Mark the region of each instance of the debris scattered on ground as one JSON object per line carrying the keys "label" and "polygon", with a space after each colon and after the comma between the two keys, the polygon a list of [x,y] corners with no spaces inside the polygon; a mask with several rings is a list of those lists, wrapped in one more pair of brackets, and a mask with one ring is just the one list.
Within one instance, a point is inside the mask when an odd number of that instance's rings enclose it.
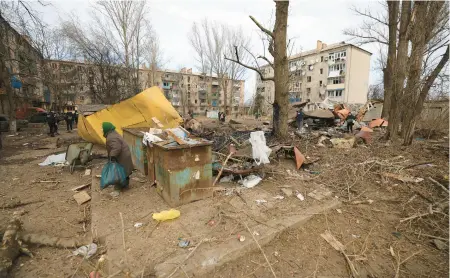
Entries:
{"label": "debris scattered on ground", "polygon": [[351,148],[354,146],[355,142],[355,137],[350,137],[348,138],[334,138],[330,139],[331,143],[332,143],[334,148],[345,149]]}
{"label": "debris scattered on ground", "polygon": [[83,175],[87,176],[91,175],[91,169],[86,169],[85,172],[85,174]]}
{"label": "debris scattered on ground", "polygon": [[188,240],[179,239],[178,246],[182,248],[186,248],[190,245],[190,241]]}
{"label": "debris scattered on ground", "polygon": [[257,184],[261,182],[262,178],[258,176],[254,175],[250,175],[248,176],[242,180],[239,181],[239,183],[243,186],[247,188],[252,188],[256,186]]}
{"label": "debris scattered on ground", "polygon": [[81,191],[81,192],[74,194],[73,197],[79,205],[82,205],[92,199],[86,191]]}
{"label": "debris scattered on ground", "polygon": [[91,183],[86,183],[88,184],[85,184],[72,188],[71,191],[75,191],[76,192],[91,186]]}
{"label": "debris scattered on ground", "polygon": [[284,199],[284,196],[278,195],[276,196],[275,196],[272,198],[279,200],[280,200]]}
{"label": "debris scattered on ground", "polygon": [[250,133],[250,138],[249,140],[252,146],[252,152],[253,158],[255,161],[257,165],[270,163],[269,158],[270,154],[272,150],[266,145],[266,139],[263,131],[256,131]]}
{"label": "debris scattered on ground", "polygon": [[264,203],[267,203],[267,201],[263,199],[257,199],[259,200],[255,200],[258,206],[259,205],[260,205]]}
{"label": "debris scattered on ground", "polygon": [[433,242],[437,249],[442,250],[444,250],[448,249],[448,245],[444,242],[438,239],[433,239]]}
{"label": "debris scattered on ground", "polygon": [[342,210],[340,209],[336,209],[336,211],[340,214],[342,214]]}
{"label": "debris scattered on ground", "polygon": [[143,226],[144,224],[140,222],[138,222],[134,224],[135,229],[136,228],[139,228]]}
{"label": "debris scattered on ground", "polygon": [[245,241],[245,239],[246,239],[244,235],[238,235],[238,240],[241,242]]}
{"label": "debris scattered on ground", "polygon": [[287,197],[291,197],[293,194],[293,190],[289,188],[282,188],[281,190],[283,194]]}
{"label": "debris scattered on ground", "polygon": [[326,197],[331,196],[332,192],[327,189],[323,186],[319,186],[318,188],[307,194],[310,197],[314,199],[319,201]]}
{"label": "debris scattered on ground", "polygon": [[401,181],[404,182],[418,183],[424,180],[423,178],[413,177],[408,175],[404,175],[392,173],[382,173],[383,176],[396,179]]}
{"label": "debris scattered on ground", "polygon": [[180,211],[175,209],[171,209],[169,210],[165,210],[158,213],[154,213],[152,216],[153,219],[159,221],[163,221],[175,219],[179,217],[181,213],[180,212]]}
{"label": "debris scattered on ground", "polygon": [[85,258],[87,259],[93,256],[97,251],[97,245],[94,243],[90,243],[92,244],[82,246],[80,247],[76,250],[71,253],[75,256],[80,255]]}
{"label": "debris scattered on ground", "polygon": [[300,193],[296,194],[296,196],[299,200],[304,201],[305,200],[304,196]]}
{"label": "debris scattered on ground", "polygon": [[221,178],[219,182],[221,183],[225,183],[233,181],[234,177],[231,173],[230,175],[225,176]]}
{"label": "debris scattered on ground", "polygon": [[51,165],[58,166],[62,166],[66,164],[66,158],[65,160],[66,154],[67,153],[60,153],[62,154],[51,155],[46,158],[42,163],[39,163],[39,166],[47,166]]}

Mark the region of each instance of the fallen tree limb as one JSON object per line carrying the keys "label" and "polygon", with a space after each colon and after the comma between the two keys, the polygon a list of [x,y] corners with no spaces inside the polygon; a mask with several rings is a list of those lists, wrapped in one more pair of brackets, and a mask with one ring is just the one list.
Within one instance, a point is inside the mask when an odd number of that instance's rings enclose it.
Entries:
{"label": "fallen tree limb", "polygon": [[22,225],[21,221],[17,218],[13,218],[9,223],[5,232],[3,236],[2,243],[0,250],[0,277],[8,277],[8,273],[12,267],[15,260],[20,254],[20,245],[17,239],[17,235],[21,229]]}
{"label": "fallen tree limb", "polygon": [[31,204],[43,202],[42,200],[38,200],[40,201],[36,201],[24,202],[18,201],[8,204],[2,205],[1,208],[4,209],[11,209],[19,207],[24,206]]}
{"label": "fallen tree limb", "polygon": [[444,185],[430,177],[427,178],[431,181],[436,185],[440,186],[443,190],[447,192],[448,195],[449,192],[448,187],[447,189]]}

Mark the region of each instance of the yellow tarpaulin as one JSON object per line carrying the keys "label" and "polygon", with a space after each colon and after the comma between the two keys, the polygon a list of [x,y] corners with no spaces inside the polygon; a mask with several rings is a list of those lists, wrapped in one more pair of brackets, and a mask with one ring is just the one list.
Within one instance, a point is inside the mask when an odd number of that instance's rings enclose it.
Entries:
{"label": "yellow tarpaulin", "polygon": [[135,96],[85,117],[80,113],[77,127],[79,136],[89,142],[100,144],[105,144],[106,139],[103,137],[102,126],[102,122],[110,122],[115,126],[118,133],[123,134],[122,128],[127,127],[154,127],[152,117],[156,117],[164,126],[164,128],[172,128],[181,124],[182,120],[178,113],[167,99],[160,88],[155,86],[147,89]]}

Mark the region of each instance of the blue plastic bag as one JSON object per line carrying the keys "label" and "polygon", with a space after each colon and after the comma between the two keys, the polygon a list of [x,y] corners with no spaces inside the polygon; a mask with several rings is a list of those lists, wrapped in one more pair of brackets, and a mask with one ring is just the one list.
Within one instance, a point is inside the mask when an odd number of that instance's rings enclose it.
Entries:
{"label": "blue plastic bag", "polygon": [[128,186],[128,183],[126,174],[124,168],[121,164],[109,161],[104,167],[103,167],[101,175],[101,179],[100,188],[103,189],[111,185],[114,185],[122,188]]}

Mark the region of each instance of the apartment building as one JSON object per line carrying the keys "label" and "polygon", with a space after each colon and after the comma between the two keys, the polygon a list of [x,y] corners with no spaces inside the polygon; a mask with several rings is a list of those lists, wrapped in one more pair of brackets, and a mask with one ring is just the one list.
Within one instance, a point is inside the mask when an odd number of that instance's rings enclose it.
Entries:
{"label": "apartment building", "polygon": [[42,60],[42,56],[30,43],[28,38],[15,30],[4,18],[0,16],[0,37],[2,41],[0,43],[0,59],[5,63],[1,65],[0,71],[4,71],[4,77],[0,79],[0,114],[9,114],[9,103],[7,95],[7,88],[6,83],[10,84],[16,106],[19,110],[22,106],[31,105],[41,106],[45,101],[42,94],[43,88],[41,77],[40,65]]}
{"label": "apartment building", "polygon": [[[328,45],[318,39],[316,49],[300,53],[289,57],[289,69],[290,73],[289,94],[290,102],[303,101],[310,101],[306,109],[315,109],[315,103],[320,103],[327,99],[334,102],[353,104],[359,104],[366,103],[369,83],[369,77],[371,53],[361,48],[351,44],[343,42]],[[274,83],[271,81],[262,81],[257,74],[256,92],[265,98],[263,112],[270,113],[272,104],[274,100]],[[262,68],[264,76],[273,76],[273,69],[267,65]]]}
{"label": "apartment building", "polygon": [[[141,77],[143,85],[147,87],[154,85],[159,86],[164,92],[167,98],[178,111],[183,114],[190,111],[197,115],[204,115],[207,111],[227,111],[227,115],[236,115],[242,112],[244,101],[244,93],[245,81],[241,80],[230,80],[225,77],[225,81],[213,76],[209,76],[205,74],[195,73],[190,69],[184,68],[179,71],[158,71],[154,75],[151,70],[144,69],[141,69]],[[154,80],[152,84],[148,81]],[[225,103],[225,96],[227,100]]]}
{"label": "apartment building", "polygon": [[[169,70],[161,71],[153,71],[144,65],[139,70],[139,84],[141,88],[147,88],[153,86],[158,86],[163,90],[166,97],[181,115],[191,112],[197,115],[202,115],[206,114],[206,110],[211,111],[227,111],[229,115],[239,114],[243,108],[245,82],[242,80],[226,80],[227,89],[226,94],[219,82],[223,81],[218,78],[192,72],[192,69],[188,69],[184,68],[179,71],[173,71]],[[54,94],[51,98],[52,102],[61,103],[65,105],[95,104],[102,103],[102,89],[99,83],[103,79],[97,65],[85,63],[65,61],[47,60],[47,64],[53,71],[53,78],[56,82],[55,87],[58,88],[58,94]],[[111,89],[119,92],[123,91],[122,97],[131,96],[128,88],[119,78],[117,81],[116,76],[121,74],[116,70],[113,74],[108,76],[108,81],[114,85]],[[228,98],[225,106],[225,94]]]}

